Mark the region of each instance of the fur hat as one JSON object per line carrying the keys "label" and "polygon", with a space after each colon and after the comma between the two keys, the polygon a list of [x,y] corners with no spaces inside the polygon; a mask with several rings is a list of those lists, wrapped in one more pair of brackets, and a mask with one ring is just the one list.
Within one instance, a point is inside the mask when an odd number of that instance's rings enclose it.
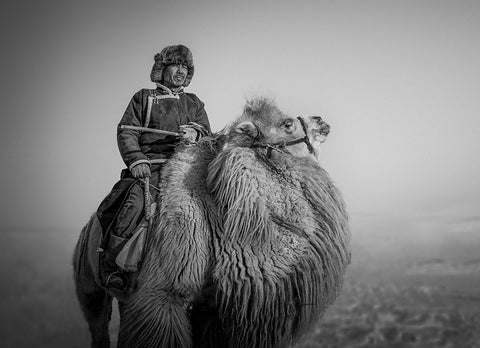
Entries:
{"label": "fur hat", "polygon": [[152,82],[158,83],[162,83],[163,79],[163,71],[168,65],[175,64],[185,64],[188,68],[188,72],[183,86],[187,87],[190,83],[194,73],[193,57],[191,52],[189,48],[183,45],[173,45],[165,47],[160,53],[157,53],[154,57],[155,61],[150,75]]}

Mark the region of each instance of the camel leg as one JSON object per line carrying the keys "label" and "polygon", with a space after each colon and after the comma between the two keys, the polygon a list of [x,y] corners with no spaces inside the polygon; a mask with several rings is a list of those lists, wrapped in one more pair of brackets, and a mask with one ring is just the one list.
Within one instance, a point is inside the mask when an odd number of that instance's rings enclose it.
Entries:
{"label": "camel leg", "polygon": [[79,300],[82,311],[88,323],[92,339],[91,348],[110,348],[109,325],[112,312],[112,297],[109,295],[101,288],[97,291],[87,293],[77,287],[77,296]]}
{"label": "camel leg", "polygon": [[209,291],[205,291],[197,300],[193,302],[192,309],[190,313],[190,319],[192,327],[193,345],[196,348],[221,347],[226,347],[230,346],[228,336],[224,329],[216,307],[214,294],[210,288]]}
{"label": "camel leg", "polygon": [[122,309],[120,320],[120,325],[118,343],[117,348],[152,348],[156,347],[167,348],[192,348],[191,333],[191,327],[187,312],[185,300],[167,291],[145,288],[141,288],[128,299],[128,301]]}
{"label": "camel leg", "polygon": [[95,251],[96,246],[95,235],[90,234],[91,230],[95,230],[92,226],[96,220],[92,217],[87,225],[83,228],[75,249],[73,259],[74,280],[77,297],[79,301],[81,309],[88,324],[92,339],[91,348],[110,348],[110,339],[108,329],[112,311],[112,298],[106,291],[96,284],[95,280],[95,276],[93,268]]}
{"label": "camel leg", "polygon": [[222,326],[222,323],[216,311],[203,309],[196,309],[194,308],[190,316],[192,328],[193,342],[193,347],[198,348],[221,347],[229,347],[229,341],[227,333]]}

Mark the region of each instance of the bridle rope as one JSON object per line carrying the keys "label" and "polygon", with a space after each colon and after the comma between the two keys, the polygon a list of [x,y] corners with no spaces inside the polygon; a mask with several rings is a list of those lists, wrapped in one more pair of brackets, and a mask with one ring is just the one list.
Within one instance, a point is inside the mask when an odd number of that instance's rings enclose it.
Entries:
{"label": "bridle rope", "polygon": [[[287,154],[291,154],[286,148],[286,147],[295,145],[301,143],[305,143],[310,154],[315,154],[315,150],[308,137],[307,132],[307,128],[305,122],[301,116],[296,118],[298,119],[302,127],[304,133],[304,137],[293,140],[288,142],[272,143],[265,143],[261,142],[253,143],[251,147],[267,148],[267,158],[271,158],[272,150]],[[261,133],[257,126],[258,133],[261,134]]]}

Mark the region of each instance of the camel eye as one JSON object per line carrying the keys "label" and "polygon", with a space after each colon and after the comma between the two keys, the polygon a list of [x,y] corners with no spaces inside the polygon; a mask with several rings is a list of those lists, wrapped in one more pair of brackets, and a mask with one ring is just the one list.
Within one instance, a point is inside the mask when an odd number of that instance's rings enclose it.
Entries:
{"label": "camel eye", "polygon": [[288,130],[290,130],[292,128],[293,124],[293,120],[289,119],[288,119],[283,122],[282,127]]}

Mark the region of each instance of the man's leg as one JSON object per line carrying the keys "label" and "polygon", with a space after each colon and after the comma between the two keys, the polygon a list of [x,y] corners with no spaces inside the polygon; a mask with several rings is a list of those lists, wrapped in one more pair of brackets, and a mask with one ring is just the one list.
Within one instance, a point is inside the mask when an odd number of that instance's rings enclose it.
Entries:
{"label": "man's leg", "polygon": [[115,262],[116,257],[130,237],[131,237],[143,216],[144,195],[143,184],[137,182],[130,190],[126,199],[117,216],[113,222],[108,239],[107,250],[104,254],[102,277],[105,286],[121,289],[125,286],[125,279],[122,275],[122,271],[118,267]]}

